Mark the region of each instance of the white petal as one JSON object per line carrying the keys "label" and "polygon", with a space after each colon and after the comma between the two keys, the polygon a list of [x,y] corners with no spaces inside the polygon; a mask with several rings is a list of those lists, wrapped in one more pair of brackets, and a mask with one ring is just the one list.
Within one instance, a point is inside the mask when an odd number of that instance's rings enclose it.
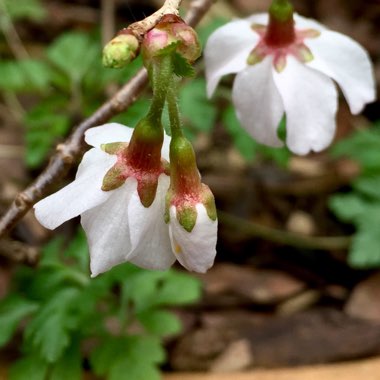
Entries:
{"label": "white petal", "polygon": [[263,25],[267,25],[268,23],[269,16],[268,13],[257,13],[259,14],[254,14],[244,19],[246,20],[251,24],[249,25],[258,24]]}
{"label": "white petal", "polygon": [[[117,159],[115,155],[110,155],[100,149],[96,148],[92,148],[84,154],[80,163],[78,167],[77,172],[75,178],[78,179],[81,175],[86,174],[87,170],[92,170],[99,166],[103,164],[107,167],[108,164],[110,169],[115,163]],[[109,164],[105,163],[108,162]]]}
{"label": "white petal", "polygon": [[142,242],[148,237],[152,237],[147,233],[154,228],[153,225],[157,223],[157,219],[162,219],[165,205],[165,196],[168,189],[170,180],[168,176],[162,173],[159,178],[155,200],[153,202],[150,207],[144,207],[141,202],[137,190],[132,193],[128,209],[128,214],[131,221],[130,230],[132,252],[131,253],[130,258],[134,257],[133,251],[140,246]]}
{"label": "white petal", "polygon": [[273,68],[275,82],[281,95],[285,107],[287,130],[287,144],[290,150],[298,154],[306,154],[311,150],[316,151],[320,151],[328,146],[331,142],[333,138],[335,130],[335,117],[337,109],[337,91],[335,86],[331,79],[324,75],[306,66],[293,57],[288,55],[286,68],[280,73],[276,72]]}
{"label": "white petal", "polygon": [[133,133],[133,129],[118,123],[110,123],[100,126],[88,129],[85,133],[85,141],[90,145],[100,148],[101,144],[105,144],[115,142],[129,142]]}
{"label": "white petal", "polygon": [[170,161],[169,156],[169,150],[170,145],[171,137],[164,133],[164,140],[162,148],[161,155],[165,160],[169,162]]}
{"label": "white petal", "polygon": [[272,67],[272,59],[268,57],[261,62],[247,68],[236,76],[233,87],[233,100],[236,110],[237,116],[244,128],[260,143],[275,147],[283,146],[283,144],[277,135],[277,129],[284,112],[284,107],[276,86],[273,80]]}
{"label": "white petal", "polygon": [[90,262],[92,277],[104,272],[116,265],[126,261],[126,257],[131,250],[129,227],[128,207],[132,193],[136,191],[137,185],[137,181],[133,178],[128,178],[124,184],[116,190],[110,191],[110,195],[107,201],[97,207],[90,210],[82,214],[81,222],[86,233],[90,249],[91,264]]}
{"label": "white petal", "polygon": [[295,25],[296,29],[301,30],[307,29],[311,29],[319,31],[324,31],[329,29],[324,26],[324,25],[320,23],[315,20],[308,18],[306,18],[295,13],[294,16]]}
{"label": "white petal", "polygon": [[309,39],[305,40],[306,45],[310,48],[315,58],[307,64],[335,80],[341,88],[353,114],[360,113],[366,103],[369,103],[375,100],[375,89],[374,76],[369,56],[362,46],[350,38],[337,32],[325,31],[317,38]]}
{"label": "white petal", "polygon": [[194,271],[204,273],[213,265],[216,253],[217,229],[217,221],[213,221],[208,217],[207,212],[203,204],[196,204],[197,214],[196,224],[191,232],[186,231],[179,223],[176,217],[176,210],[175,206],[171,206],[170,211],[169,231],[173,250],[178,260],[184,267],[190,271]]}
{"label": "white petal", "polygon": [[[162,270],[167,269],[175,262],[176,258],[171,249],[168,227],[164,220],[165,204],[165,198],[169,185],[169,177],[163,174],[159,177],[159,181],[155,200],[149,208],[146,208],[143,214],[143,218],[140,223],[146,223],[143,228],[139,227],[140,233],[138,244],[133,252],[128,258],[134,264],[147,269]],[[137,238],[134,235],[134,225],[139,223],[136,219],[131,219],[131,238]],[[141,230],[143,233],[141,236]]]}
{"label": "white petal", "polygon": [[38,202],[34,207],[36,217],[43,226],[50,229],[54,229],[64,222],[79,215],[85,211],[94,207],[106,201],[110,194],[101,190],[102,183],[105,173],[112,167],[116,161],[116,156],[112,156],[98,150],[92,149],[84,155],[81,165],[80,174],[74,181],[57,192]]}
{"label": "white petal", "polygon": [[221,77],[227,74],[239,72],[247,66],[247,59],[251,51],[253,50],[259,39],[259,35],[251,29],[251,24],[246,20],[239,20],[231,22],[216,30],[208,39],[204,52],[206,69],[207,91],[209,97],[212,95]]}

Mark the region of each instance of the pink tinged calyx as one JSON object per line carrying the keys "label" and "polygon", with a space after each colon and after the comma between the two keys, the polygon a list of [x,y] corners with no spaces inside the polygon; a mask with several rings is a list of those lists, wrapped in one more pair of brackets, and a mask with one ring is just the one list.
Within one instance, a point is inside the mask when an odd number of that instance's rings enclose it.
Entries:
{"label": "pink tinged calyx", "polygon": [[167,224],[170,220],[170,209],[173,205],[176,209],[176,216],[179,223],[186,231],[191,232],[196,224],[197,218],[196,204],[203,204],[207,212],[208,217],[215,222],[217,216],[214,197],[208,186],[202,183],[196,163],[194,150],[190,142],[185,137],[178,137],[172,138],[170,148],[170,169],[171,183],[166,198],[166,205],[165,220]]}
{"label": "pink tinged calyx", "polygon": [[273,64],[277,72],[283,71],[286,66],[286,60],[288,55],[293,55],[300,61],[304,63],[310,62],[313,58],[313,54],[303,41],[308,38],[315,38],[319,36],[320,32],[312,29],[300,30],[296,29],[293,14],[293,6],[286,0],[274,0],[269,10],[269,22],[267,26],[253,23],[252,28],[260,37],[259,41],[248,57],[247,62],[250,66],[262,61],[267,56],[273,56]]}
{"label": "pink tinged calyx", "polygon": [[143,206],[148,207],[154,202],[157,189],[159,176],[163,173],[168,174],[168,164],[165,160],[161,158],[161,150],[163,142],[163,132],[162,128],[157,128],[148,118],[144,118],[137,125],[133,133],[130,143],[123,143],[117,142],[108,144],[104,144],[100,147],[107,153],[117,155],[117,161],[113,167],[107,172],[103,180],[102,187],[102,191],[111,191],[123,185],[128,178],[135,178],[137,181],[137,191]]}
{"label": "pink tinged calyx", "polygon": [[142,45],[142,53],[145,61],[148,61],[155,57],[159,56],[167,48],[172,45],[177,53],[181,55],[190,62],[194,61],[201,55],[201,49],[197,34],[192,27],[188,25],[179,17],[173,14],[168,14],[163,16],[157,25],[145,35]]}

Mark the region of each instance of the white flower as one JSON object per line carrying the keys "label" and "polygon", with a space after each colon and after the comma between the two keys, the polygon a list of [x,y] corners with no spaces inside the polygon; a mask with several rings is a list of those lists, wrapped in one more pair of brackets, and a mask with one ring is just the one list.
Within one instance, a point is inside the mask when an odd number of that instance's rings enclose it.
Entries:
{"label": "white flower", "polygon": [[290,150],[298,154],[307,154],[310,150],[319,151],[327,147],[332,141],[335,131],[335,117],[337,109],[337,91],[333,81],[338,82],[353,114],[360,113],[365,104],[375,100],[375,89],[372,68],[367,52],[357,43],[348,37],[336,32],[331,31],[315,21],[294,14],[294,37],[291,42],[277,46],[268,44],[265,35],[268,29],[268,14],[258,14],[245,19],[233,21],[218,29],[209,37],[205,50],[207,86],[208,96],[212,95],[222,76],[232,73],[237,73],[233,87],[233,100],[240,122],[255,139],[261,143],[275,147],[284,145],[277,135],[278,126],[285,112],[287,129],[286,143]]}
{"label": "white flower", "polygon": [[202,183],[196,160],[195,153],[191,143],[182,134],[174,134],[170,144],[171,176],[170,187],[166,196],[166,202],[165,219],[168,224],[172,249],[178,261],[188,270],[204,273],[213,265],[216,254],[217,232],[218,223],[214,197],[208,186]]}
{"label": "white flower", "polygon": [[[74,181],[59,191],[38,202],[34,207],[37,219],[47,228],[54,229],[64,222],[81,214],[81,222],[88,238],[90,250],[92,276],[95,276],[122,262],[129,261],[139,266],[150,269],[166,269],[172,265],[176,259],[171,249],[171,244],[167,226],[164,220],[165,206],[165,197],[169,184],[169,177],[163,173],[159,174],[156,194],[153,203],[148,207],[143,207],[137,190],[138,180],[132,176],[128,177],[122,185],[113,190],[103,191],[102,186],[104,178],[108,172],[118,161],[117,155],[107,153],[101,149],[101,145],[116,142],[129,142],[133,130],[120,124],[112,123],[90,129],[86,132],[85,137],[86,142],[94,147],[85,154],[81,163]],[[169,139],[166,135],[162,152],[163,159],[169,160]]]}
{"label": "white flower", "polygon": [[217,230],[218,223],[216,219],[212,220],[209,216],[203,203],[198,203],[195,205],[196,213],[196,221],[191,231],[187,231],[180,223],[177,217],[177,209],[174,205],[170,206],[169,214],[170,212],[169,232],[171,241],[172,249],[177,259],[184,267],[190,271],[195,271],[200,273],[204,273],[213,265],[216,254]]}

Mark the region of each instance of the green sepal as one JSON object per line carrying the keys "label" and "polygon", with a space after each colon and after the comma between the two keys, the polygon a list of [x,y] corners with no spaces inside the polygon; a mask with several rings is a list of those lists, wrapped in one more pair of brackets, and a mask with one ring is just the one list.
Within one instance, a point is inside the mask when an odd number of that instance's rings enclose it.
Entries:
{"label": "green sepal", "polygon": [[190,233],[193,229],[196,223],[197,217],[197,211],[195,205],[190,205],[192,206],[186,206],[179,209],[177,207],[177,219],[179,223],[184,229]]}
{"label": "green sepal", "polygon": [[173,192],[169,189],[166,194],[165,201],[165,207],[164,220],[167,225],[170,221],[170,209],[171,201],[173,194]]}
{"label": "green sepal", "polygon": [[122,172],[122,168],[117,165],[116,165],[109,169],[108,171],[104,177],[103,180],[101,189],[104,191],[109,191],[114,190],[118,188],[124,184],[126,179],[123,177]]}
{"label": "green sepal", "polygon": [[156,56],[164,56],[174,54],[180,43],[180,41],[174,41],[167,46],[159,50],[156,54]]}
{"label": "green sepal", "polygon": [[188,60],[184,58],[180,53],[174,52],[172,55],[173,70],[176,75],[180,77],[192,77],[195,75],[195,71],[193,67],[189,62]]}
{"label": "green sepal", "polygon": [[145,182],[141,187],[139,183],[138,188],[138,192],[140,200],[142,205],[146,208],[150,207],[154,201],[156,196],[158,181],[155,181],[151,182]]}
{"label": "green sepal", "polygon": [[254,65],[258,63],[262,62],[265,57],[265,55],[260,54],[258,50],[259,49],[254,49],[249,55],[247,59],[247,64],[250,65]]}
{"label": "green sepal", "polygon": [[159,50],[155,55],[157,58],[165,56],[171,56],[174,74],[180,77],[193,77],[195,74],[195,70],[191,64],[178,50],[180,46],[180,41],[175,41],[167,46]]}
{"label": "green sepal", "polygon": [[202,203],[204,206],[206,210],[208,216],[212,221],[216,221],[217,219],[217,213],[214,196],[208,186],[204,184],[202,184]]}
{"label": "green sepal", "polygon": [[122,142],[111,142],[113,143],[101,144],[100,148],[105,152],[109,154],[117,154],[121,152],[126,151],[128,146],[128,143]]}

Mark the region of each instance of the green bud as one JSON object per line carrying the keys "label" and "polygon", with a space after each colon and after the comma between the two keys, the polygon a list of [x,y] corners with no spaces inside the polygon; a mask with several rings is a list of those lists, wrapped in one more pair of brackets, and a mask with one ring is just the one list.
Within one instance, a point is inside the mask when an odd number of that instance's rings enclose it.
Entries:
{"label": "green bud", "polygon": [[130,62],[137,56],[139,48],[139,43],[137,39],[133,34],[126,32],[118,35],[114,38],[104,47],[103,52],[103,66],[111,68],[122,68]]}

